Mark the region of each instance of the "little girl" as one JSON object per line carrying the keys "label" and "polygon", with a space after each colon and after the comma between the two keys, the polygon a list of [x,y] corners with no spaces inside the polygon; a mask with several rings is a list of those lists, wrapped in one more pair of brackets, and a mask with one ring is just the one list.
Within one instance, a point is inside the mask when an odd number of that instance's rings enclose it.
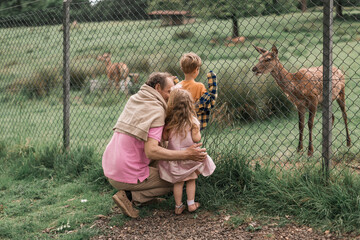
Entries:
{"label": "little girl", "polygon": [[[163,140],[168,141],[168,149],[177,150],[185,149],[201,140],[200,128],[200,124],[196,117],[194,106],[191,95],[188,91],[181,89],[174,89],[170,95],[166,112],[165,125],[163,133]],[[169,182],[174,183],[173,191],[176,205],[175,206],[175,214],[181,214],[186,207],[182,204],[182,198],[184,182],[186,182],[187,203],[189,212],[193,212],[199,208],[200,204],[194,201],[195,200],[196,180],[201,173],[204,176],[208,176],[212,174],[216,167],[212,159],[208,155],[203,162],[199,162],[190,160],[174,161],[159,161],[159,168],[160,178]]]}

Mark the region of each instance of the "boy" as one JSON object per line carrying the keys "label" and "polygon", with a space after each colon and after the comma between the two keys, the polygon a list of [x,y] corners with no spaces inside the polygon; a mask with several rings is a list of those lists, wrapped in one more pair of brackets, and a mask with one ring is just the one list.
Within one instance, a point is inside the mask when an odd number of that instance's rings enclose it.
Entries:
{"label": "boy", "polygon": [[183,54],[180,60],[180,65],[183,72],[185,76],[184,80],[177,84],[176,84],[174,88],[181,88],[186,90],[190,92],[193,98],[198,119],[200,122],[200,131],[206,127],[209,120],[210,110],[214,107],[216,100],[217,96],[217,92],[216,75],[211,71],[207,74],[208,82],[208,86],[209,90],[206,89],[204,85],[200,82],[196,82],[195,80],[199,73],[202,62],[200,57],[196,54],[192,52]]}

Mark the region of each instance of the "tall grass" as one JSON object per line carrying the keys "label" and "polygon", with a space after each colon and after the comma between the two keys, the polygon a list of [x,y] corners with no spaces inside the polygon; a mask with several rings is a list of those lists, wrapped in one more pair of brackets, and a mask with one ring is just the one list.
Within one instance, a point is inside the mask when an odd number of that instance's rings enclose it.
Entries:
{"label": "tall grass", "polygon": [[[63,152],[61,147],[44,145],[35,147],[29,143],[12,147],[1,144],[0,170],[1,174],[0,193],[3,206],[0,211],[0,237],[5,239],[24,238],[42,238],[56,234],[61,236],[71,230],[75,231],[69,236],[76,237],[94,236],[100,232],[96,229],[90,228],[97,215],[106,215],[110,213],[112,204],[111,197],[115,190],[109,185],[104,176],[101,166],[100,156],[90,148],[79,148],[69,152]],[[359,206],[360,192],[360,178],[346,171],[332,176],[328,183],[318,167],[309,167],[294,171],[283,171],[268,164],[263,163],[272,159],[251,160],[245,155],[239,154],[236,148],[230,146],[224,151],[209,151],[209,155],[213,157],[217,167],[213,175],[199,178],[196,196],[206,209],[227,211],[233,221],[243,223],[245,219],[241,220],[244,214],[252,218],[269,217],[291,219],[287,221],[308,225],[320,230],[329,230],[340,235],[348,233],[359,234],[360,224],[360,210]],[[121,225],[126,218],[122,218],[116,222]],[[89,203],[81,203],[80,199],[87,199]],[[48,228],[48,233],[41,233]]]}
{"label": "tall grass", "polygon": [[[28,144],[12,147],[6,146],[2,147],[0,161],[1,165],[0,190],[1,205],[0,212],[0,239],[47,239],[55,237],[78,239],[87,239],[99,233],[99,229],[89,228],[96,219],[96,215],[102,214],[106,215],[110,213],[112,204],[111,195],[107,193],[113,189],[107,184],[98,160],[99,156],[95,154],[93,150],[89,148],[76,149],[70,152],[63,152],[61,147],[44,145],[35,147]],[[76,230],[69,235],[70,230]],[[84,202],[80,200],[85,199],[89,202]]]}
{"label": "tall grass", "polygon": [[324,231],[329,230],[337,232],[347,232],[358,231],[360,226],[359,197],[360,184],[358,176],[350,177],[349,173],[345,172],[333,179],[327,184],[318,169],[304,171],[302,174],[295,173],[289,174],[279,179],[273,175],[262,177],[258,175],[255,178],[258,184],[254,184],[246,195],[249,209],[262,213],[266,213],[277,214],[281,216],[289,215],[294,216],[296,220],[304,224],[312,225],[317,227]]}
{"label": "tall grass", "polygon": [[60,87],[61,77],[59,70],[55,68],[46,67],[41,69],[30,76],[23,79],[20,79],[13,83],[7,86],[7,93],[14,94],[19,93],[25,97],[25,99],[41,98],[50,95],[53,91],[55,89]]}
{"label": "tall grass", "polygon": [[312,226],[323,231],[330,230],[339,234],[352,232],[359,233],[360,225],[360,178],[347,170],[335,175],[327,182],[324,177],[320,168],[309,167],[298,171],[281,171],[281,169],[271,168],[266,164],[253,163],[245,156],[234,154],[230,148],[230,153],[221,153],[215,161],[217,167],[213,175],[207,178],[201,177],[198,182],[197,195],[205,208],[216,209],[228,206],[236,218],[236,208],[240,208],[248,214],[254,217],[259,216],[268,216],[294,219],[299,223]]}
{"label": "tall grass", "polygon": [[42,148],[36,148],[29,145],[26,145],[6,156],[7,161],[12,162],[10,165],[10,170],[13,174],[14,179],[18,180],[31,179],[49,179],[53,178],[66,181],[71,181],[76,179],[84,172],[88,170],[87,167],[91,166],[94,156],[94,151],[88,148],[78,148],[70,152],[63,152],[61,146],[45,146]]}

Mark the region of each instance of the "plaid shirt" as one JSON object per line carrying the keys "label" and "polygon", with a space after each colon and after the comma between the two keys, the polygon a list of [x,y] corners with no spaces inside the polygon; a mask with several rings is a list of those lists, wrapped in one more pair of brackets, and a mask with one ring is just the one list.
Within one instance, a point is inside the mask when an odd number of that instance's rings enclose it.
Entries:
{"label": "plaid shirt", "polygon": [[[210,115],[210,111],[215,105],[217,97],[217,89],[216,74],[212,71],[211,71],[207,74],[208,84],[208,91],[203,94],[197,102],[195,102],[195,108],[197,115],[197,117],[200,122],[200,130],[204,129],[209,121]],[[176,85],[179,81],[179,79],[175,77],[174,82]]]}

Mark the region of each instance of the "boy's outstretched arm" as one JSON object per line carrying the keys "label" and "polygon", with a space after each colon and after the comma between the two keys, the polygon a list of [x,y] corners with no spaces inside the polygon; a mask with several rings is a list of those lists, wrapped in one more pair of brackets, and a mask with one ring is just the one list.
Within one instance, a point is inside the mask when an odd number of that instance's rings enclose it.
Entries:
{"label": "boy's outstretched arm", "polygon": [[217,87],[216,74],[212,71],[211,71],[207,74],[208,84],[208,91],[201,96],[199,100],[195,103],[196,110],[197,112],[202,111],[210,111],[215,105],[217,97]]}
{"label": "boy's outstretched arm", "polygon": [[198,118],[200,122],[200,128],[201,130],[205,128],[209,120],[210,111],[215,105],[217,97],[217,89],[216,74],[212,71],[211,71],[207,74],[208,84],[208,91],[201,96],[199,100],[195,103],[195,107]]}

